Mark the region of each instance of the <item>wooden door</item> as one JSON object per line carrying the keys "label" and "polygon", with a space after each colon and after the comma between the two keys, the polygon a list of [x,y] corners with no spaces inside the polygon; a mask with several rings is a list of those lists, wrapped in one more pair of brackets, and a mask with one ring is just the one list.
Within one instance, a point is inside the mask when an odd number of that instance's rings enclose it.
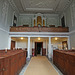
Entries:
{"label": "wooden door", "polygon": [[42,50],[42,56],[46,56],[46,49],[44,47]]}
{"label": "wooden door", "polygon": [[11,49],[15,48],[15,41],[11,41]]}

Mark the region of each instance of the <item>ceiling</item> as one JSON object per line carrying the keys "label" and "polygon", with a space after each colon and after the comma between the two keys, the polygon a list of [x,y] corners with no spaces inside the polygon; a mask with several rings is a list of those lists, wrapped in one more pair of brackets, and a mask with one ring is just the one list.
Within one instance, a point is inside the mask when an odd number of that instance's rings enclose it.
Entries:
{"label": "ceiling", "polygon": [[13,0],[13,1],[18,9],[20,13],[59,13],[63,11],[69,6],[72,1],[73,0]]}

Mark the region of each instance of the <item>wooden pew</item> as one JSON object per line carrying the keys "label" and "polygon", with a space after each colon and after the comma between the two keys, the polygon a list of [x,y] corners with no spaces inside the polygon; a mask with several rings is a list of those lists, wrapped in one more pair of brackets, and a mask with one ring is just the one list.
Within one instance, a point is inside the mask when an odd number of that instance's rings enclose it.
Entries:
{"label": "wooden pew", "polygon": [[5,51],[6,50],[0,50],[0,75],[18,75],[18,74],[26,63],[26,51],[24,50],[8,50],[6,54]]}
{"label": "wooden pew", "polygon": [[53,50],[53,63],[61,70],[64,75],[75,75],[75,50]]}

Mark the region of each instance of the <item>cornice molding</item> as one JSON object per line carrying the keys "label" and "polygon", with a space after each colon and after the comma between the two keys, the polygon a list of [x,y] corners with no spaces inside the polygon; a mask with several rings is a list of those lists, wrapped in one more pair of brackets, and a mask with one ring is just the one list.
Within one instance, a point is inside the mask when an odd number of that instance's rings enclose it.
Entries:
{"label": "cornice molding", "polygon": [[9,33],[9,32],[1,28],[0,29],[0,30],[4,32]]}
{"label": "cornice molding", "polygon": [[13,36],[17,37],[18,36],[29,37],[27,36],[34,37],[49,37],[53,36],[51,37],[55,36],[59,36],[60,37],[61,36],[62,37],[66,36],[64,37],[69,37],[69,33],[63,32],[65,33],[53,32],[9,32],[9,36],[13,37]]}
{"label": "cornice molding", "polygon": [[47,34],[45,35],[49,34],[47,35],[52,34],[63,34],[67,35],[65,34],[69,35],[69,32],[9,32],[9,34],[29,34],[27,35],[32,34]]}
{"label": "cornice molding", "polygon": [[[58,17],[58,14],[40,14],[47,17],[51,16]],[[36,15],[39,13],[34,14],[30,13],[32,14],[26,14],[28,13],[24,14],[20,14],[20,16],[25,15],[33,15],[31,16]]]}
{"label": "cornice molding", "polygon": [[75,30],[73,30],[68,33],[71,34],[75,33]]}
{"label": "cornice molding", "polygon": [[13,1],[14,0],[8,0],[9,4],[12,6],[13,10],[15,10],[19,15],[19,10],[18,9]]}

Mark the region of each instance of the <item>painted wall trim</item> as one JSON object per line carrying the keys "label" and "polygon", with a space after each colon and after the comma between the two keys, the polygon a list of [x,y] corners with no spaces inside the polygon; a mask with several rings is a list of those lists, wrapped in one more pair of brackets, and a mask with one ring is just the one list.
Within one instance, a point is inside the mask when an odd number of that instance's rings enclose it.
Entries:
{"label": "painted wall trim", "polygon": [[[48,16],[60,16],[57,14],[42,14],[41,12],[41,15]],[[28,15],[28,16],[30,15],[34,16],[32,15],[37,15],[39,13],[35,14],[29,13],[30,14],[25,13],[27,14],[20,14],[20,16],[24,15]]]}
{"label": "painted wall trim", "polygon": [[68,33],[71,34],[75,33],[75,30],[73,30]]}
{"label": "painted wall trim", "polygon": [[0,29],[0,30],[5,32],[8,33],[9,33],[9,32],[1,28]]}
{"label": "painted wall trim", "polygon": [[73,30],[69,32],[9,32],[10,35],[15,34],[68,34],[69,35],[75,33],[75,30]]}
{"label": "painted wall trim", "polygon": [[10,35],[10,37],[70,37],[68,36],[50,36],[42,35],[44,36],[36,35],[37,36],[33,35],[35,36],[31,35],[33,36],[27,35]]}
{"label": "painted wall trim", "polygon": [[9,33],[9,35],[16,34],[69,34],[67,35],[74,33],[75,33],[75,30],[68,32],[63,32],[65,33],[61,32],[10,32],[5,30],[1,28],[0,29],[1,30],[5,32]]}
{"label": "painted wall trim", "polygon": [[13,9],[17,11],[19,14],[19,11],[14,2],[12,1],[14,0],[8,0],[9,4],[11,5]]}

